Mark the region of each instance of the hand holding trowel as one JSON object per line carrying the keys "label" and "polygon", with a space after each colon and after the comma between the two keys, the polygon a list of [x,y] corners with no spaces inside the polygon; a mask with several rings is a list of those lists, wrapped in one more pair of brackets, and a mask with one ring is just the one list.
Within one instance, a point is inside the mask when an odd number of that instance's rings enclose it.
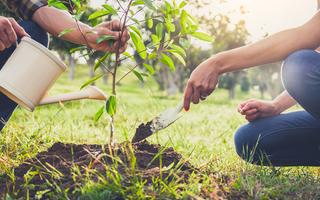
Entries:
{"label": "hand holding trowel", "polygon": [[176,107],[170,108],[166,110],[150,121],[145,124],[141,124],[137,129],[135,134],[132,140],[133,143],[135,143],[143,140],[155,133],[163,129],[164,129],[173,123],[178,119],[181,117],[181,112],[183,108],[183,102],[181,101]]}

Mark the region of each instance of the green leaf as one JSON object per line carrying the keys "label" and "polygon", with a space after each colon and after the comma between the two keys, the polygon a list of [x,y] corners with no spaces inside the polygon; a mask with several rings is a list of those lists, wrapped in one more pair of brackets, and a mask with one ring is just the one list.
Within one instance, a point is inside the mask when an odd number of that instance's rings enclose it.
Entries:
{"label": "green leaf", "polygon": [[72,1],[76,7],[77,9],[81,8],[81,4],[79,0],[72,0]]}
{"label": "green leaf", "polygon": [[159,40],[161,40],[163,36],[163,24],[162,23],[158,23],[156,26],[156,35],[158,36]]}
{"label": "green leaf", "polygon": [[155,72],[154,68],[150,65],[145,63],[143,65],[152,76]]}
{"label": "green leaf", "polygon": [[80,51],[88,48],[86,47],[88,46],[82,46],[78,47],[70,49],[70,51],[69,51],[71,54],[77,52],[75,51]]}
{"label": "green leaf", "polygon": [[168,66],[171,71],[174,71],[175,70],[175,66],[174,63],[170,57],[163,53],[162,52],[161,57],[159,60],[164,64]]}
{"label": "green leaf", "polygon": [[116,104],[117,106],[116,100],[116,96],[112,95],[113,96],[110,96],[106,103],[106,110],[108,114],[112,117],[116,112]]}
{"label": "green leaf", "polygon": [[202,32],[196,32],[190,35],[192,35],[192,36],[203,41],[212,42],[214,41],[214,38],[207,34]]}
{"label": "green leaf", "polygon": [[135,61],[134,58],[135,57],[128,52],[123,52],[125,53],[121,53],[128,58],[129,58],[134,61]]}
{"label": "green leaf", "polygon": [[96,122],[100,119],[104,112],[105,108],[103,105],[96,113],[94,117],[94,121]]}
{"label": "green leaf", "polygon": [[133,70],[133,72],[138,79],[142,82],[144,82],[144,80],[141,74],[141,73],[136,70]]}
{"label": "green leaf", "polygon": [[91,14],[88,18],[88,20],[93,20],[104,16],[112,14],[109,12],[111,11],[105,10],[99,10]]}
{"label": "green leaf", "polygon": [[147,21],[147,25],[149,29],[152,29],[153,27],[153,19],[151,18],[150,17]]}
{"label": "green leaf", "polygon": [[86,87],[97,80],[104,76],[104,74],[100,74],[98,75],[97,75],[91,79],[87,81],[82,85],[80,89],[82,89]]}
{"label": "green leaf", "polygon": [[170,53],[174,56],[185,66],[186,66],[186,63],[183,57],[179,54],[175,52],[170,51]]}
{"label": "green leaf", "polygon": [[179,6],[179,8],[183,8],[187,5],[186,1],[182,1]]}
{"label": "green leaf", "polygon": [[142,0],[149,9],[156,11],[156,8],[154,6],[152,1],[150,0]]}
{"label": "green leaf", "polygon": [[152,42],[155,48],[158,49],[160,45],[160,40],[157,35],[152,34],[151,36]]}
{"label": "green leaf", "polygon": [[61,10],[65,10],[68,11],[68,8],[61,2],[57,0],[48,0],[48,4],[50,7],[54,7]]}
{"label": "green leaf", "polygon": [[106,53],[105,53],[103,57],[99,58],[97,62],[94,67],[94,71],[96,71],[99,67],[101,64],[102,63],[108,58],[109,58],[111,54],[112,53],[108,52]]}
{"label": "green leaf", "polygon": [[109,41],[114,40],[114,36],[108,35],[103,35],[99,37],[96,41],[97,44],[99,44],[105,41]]}
{"label": "green leaf", "polygon": [[64,35],[69,33],[73,31],[73,29],[69,28],[67,29],[66,29],[59,33],[58,37],[60,37],[64,36]]}
{"label": "green leaf", "polygon": [[183,34],[187,33],[187,14],[185,10],[184,10],[181,12],[180,19],[181,33]]}
{"label": "green leaf", "polygon": [[137,27],[133,26],[129,26],[129,28],[133,31],[138,35],[139,35],[139,36],[142,40],[142,35],[140,31]]}
{"label": "green leaf", "polygon": [[104,4],[103,6],[105,10],[109,11],[109,13],[113,15],[117,15],[117,11],[111,6],[107,4]]}
{"label": "green leaf", "polygon": [[144,4],[143,0],[135,0],[132,4],[132,6],[140,5],[144,5]]}
{"label": "green leaf", "polygon": [[181,56],[186,57],[186,51],[181,47],[177,45],[173,44],[169,47],[171,47],[171,50],[175,51],[181,55]]}
{"label": "green leaf", "polygon": [[148,55],[148,59],[152,60],[157,58],[157,54],[158,53],[154,52]]}
{"label": "green leaf", "polygon": [[146,48],[142,40],[135,32],[131,31],[130,30],[130,35],[136,49],[136,50],[139,54],[142,59],[146,59],[147,55]]}
{"label": "green leaf", "polygon": [[82,12],[78,13],[74,16],[72,17],[75,19],[79,21],[80,21],[82,17],[85,13],[83,10]]}

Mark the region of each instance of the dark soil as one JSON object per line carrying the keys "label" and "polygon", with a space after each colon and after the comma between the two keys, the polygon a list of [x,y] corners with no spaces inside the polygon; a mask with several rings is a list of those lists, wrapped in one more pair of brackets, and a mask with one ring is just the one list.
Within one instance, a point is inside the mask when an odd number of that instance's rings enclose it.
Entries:
{"label": "dark soil", "polygon": [[[110,146],[90,145],[81,145],[56,143],[45,152],[39,153],[35,158],[27,160],[22,164],[14,169],[15,180],[13,180],[7,175],[0,176],[0,198],[7,193],[16,193],[18,197],[26,195],[26,188],[21,186],[26,185],[33,186],[28,188],[30,196],[33,197],[37,191],[54,191],[54,186],[52,183],[58,184],[60,188],[64,189],[68,188],[71,193],[74,189],[84,179],[74,180],[75,166],[79,169],[77,174],[86,174],[91,171],[101,174],[105,174],[108,169],[116,166],[116,170],[124,177],[124,186],[127,178],[128,181],[133,174],[139,174],[139,176],[151,183],[152,177],[159,177],[160,173],[159,169],[162,167],[168,167],[173,163],[179,169],[175,175],[163,172],[162,178],[175,178],[172,176],[179,176],[182,181],[187,181],[188,175],[192,172],[196,170],[189,162],[185,162],[180,154],[176,153],[173,148],[164,148],[159,145],[150,144],[145,141],[133,144],[125,143],[115,145],[111,148]],[[132,165],[132,158],[136,157],[136,165],[134,173],[128,173]],[[97,179],[97,175],[92,175],[91,178],[93,180]]]}
{"label": "dark soil", "polygon": [[139,142],[145,139],[153,134],[151,124],[152,126],[152,121],[150,121],[145,124],[144,123],[140,124],[138,128],[137,127],[136,132],[132,140],[132,144],[133,143]]}

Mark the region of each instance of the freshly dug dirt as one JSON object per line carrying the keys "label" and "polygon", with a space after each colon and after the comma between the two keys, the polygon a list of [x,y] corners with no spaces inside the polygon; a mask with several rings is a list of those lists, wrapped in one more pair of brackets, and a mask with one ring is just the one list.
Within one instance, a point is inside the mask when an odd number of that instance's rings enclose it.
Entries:
{"label": "freshly dug dirt", "polygon": [[145,124],[144,123],[140,124],[138,128],[137,127],[136,132],[132,140],[132,144],[133,143],[139,142],[145,139],[153,134],[151,124],[152,126],[152,121],[150,121]]}
{"label": "freshly dug dirt", "polygon": [[[112,146],[88,145],[67,144],[57,143],[55,144],[45,152],[39,153],[35,158],[27,160],[22,164],[14,169],[15,179],[10,178],[10,175],[6,175],[0,176],[0,199],[5,194],[15,192],[18,197],[24,196],[26,192],[26,188],[22,187],[24,185],[33,186],[28,188],[28,192],[32,198],[38,191],[49,191],[55,189],[53,183],[58,184],[61,189],[70,188],[69,192],[72,192],[78,183],[84,180],[79,177],[75,178],[74,174],[82,175],[94,171],[94,175],[90,176],[92,180],[96,180],[98,176],[96,173],[105,174],[108,169],[116,167],[115,169],[123,176],[129,180],[133,174],[138,174],[150,183],[153,177],[159,177],[161,167],[167,167],[173,164],[178,168],[177,173],[173,175],[168,172],[161,173],[162,177],[174,178],[170,176],[179,176],[182,181],[186,181],[189,174],[196,170],[189,162],[184,161],[181,155],[175,152],[173,148],[166,148],[143,141],[138,143],[124,143]],[[136,158],[134,173],[128,173],[132,168],[132,163]],[[75,170],[75,165],[78,170]],[[127,183],[124,181],[124,185]]]}

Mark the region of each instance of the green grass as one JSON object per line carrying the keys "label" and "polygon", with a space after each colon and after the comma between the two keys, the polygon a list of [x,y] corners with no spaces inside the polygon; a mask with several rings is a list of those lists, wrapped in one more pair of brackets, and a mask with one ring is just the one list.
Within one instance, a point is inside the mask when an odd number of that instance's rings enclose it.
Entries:
{"label": "green grass", "polygon": [[[223,179],[227,176],[231,178],[231,183],[225,186],[226,189],[247,193],[251,199],[320,199],[319,184],[320,171],[316,168],[301,167],[297,168],[272,168],[255,166],[247,164],[236,155],[233,142],[233,135],[236,129],[246,121],[236,112],[237,103],[253,96],[258,98],[258,94],[238,94],[238,98],[232,101],[228,100],[227,92],[223,90],[217,90],[207,101],[199,105],[195,106],[173,125],[151,137],[149,142],[170,146],[190,160],[192,164],[202,169],[201,183],[199,176],[191,176],[189,184],[183,185],[184,190],[178,191],[179,186],[177,182],[165,182],[162,187],[154,186],[146,189],[141,181],[133,182],[131,186],[125,188],[112,182],[96,184],[88,180],[81,189],[83,199],[106,199],[114,194],[109,191],[116,191],[132,199],[149,198],[180,198],[187,197],[200,198],[200,194],[205,192],[209,198],[215,187],[212,176],[223,184]],[[54,142],[100,144],[108,144],[109,132],[109,123],[108,116],[104,115],[98,122],[94,122],[94,115],[105,102],[85,100],[81,101],[36,108],[33,114],[19,107],[0,136],[0,173],[9,173],[11,168],[51,146]],[[131,139],[137,126],[141,123],[149,120],[163,110],[176,104],[181,99],[181,94],[173,97],[167,97],[165,93],[158,91],[154,82],[150,79],[143,88],[131,75],[118,88],[118,109],[116,119],[116,126],[115,141],[122,142]],[[86,69],[79,68],[75,80],[69,81],[66,72],[49,93],[56,94],[78,90],[87,76]],[[103,85],[101,81],[96,84],[108,93],[110,90],[110,86]],[[61,198],[66,198],[61,190]],[[162,180],[157,180],[156,183],[161,183]],[[145,196],[151,193],[156,195]]]}

